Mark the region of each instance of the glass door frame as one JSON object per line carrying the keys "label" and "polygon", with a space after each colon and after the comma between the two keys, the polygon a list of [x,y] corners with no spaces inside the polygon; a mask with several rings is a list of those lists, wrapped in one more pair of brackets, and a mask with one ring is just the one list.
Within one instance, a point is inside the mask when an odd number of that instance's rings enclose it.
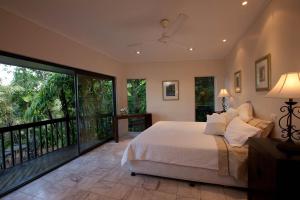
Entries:
{"label": "glass door frame", "polygon": [[[93,77],[101,79],[108,80],[112,81],[113,91],[113,113],[113,117],[116,116],[116,78],[113,76],[106,75],[88,71],[79,69],[75,69],[75,76],[74,80],[75,84],[74,83],[75,89],[75,97],[76,119],[77,130],[79,130],[79,122],[80,124],[79,117],[79,112],[80,108],[79,103],[79,97],[78,84],[79,84],[78,80],[78,76],[80,75],[84,75]],[[78,149],[79,155],[81,155],[92,150],[93,149],[103,144],[112,139],[113,139],[113,137],[106,140],[90,147],[82,151],[81,152],[80,146],[80,142],[79,144],[80,138],[80,131],[78,131],[77,136],[78,145]]]}
{"label": "glass door frame", "polygon": [[[0,57],[5,57],[6,61],[3,62],[3,64],[10,64],[15,63],[15,65],[19,65],[20,67],[24,67],[28,68],[54,72],[59,73],[68,74],[74,76],[75,105],[74,106],[76,110],[76,117],[77,139],[77,145],[78,149],[77,154],[72,158],[67,160],[53,168],[48,170],[46,170],[34,178],[30,180],[20,184],[12,189],[6,192],[1,194],[1,197],[23,186],[28,183],[33,181],[38,178],[48,173],[69,162],[73,160],[99,146],[114,138],[113,137],[106,140],[81,152],[80,149],[80,145],[79,141],[80,133],[78,127],[79,126],[78,121],[78,114],[79,116],[78,107],[79,106],[78,99],[78,74],[88,75],[103,79],[110,80],[112,81],[113,93],[112,91],[113,99],[113,117],[117,116],[116,115],[116,78],[113,76],[103,74],[89,71],[72,67],[65,65],[59,64],[52,62],[30,57],[18,54],[0,50]],[[28,63],[27,62],[33,65],[24,66],[24,63]]]}

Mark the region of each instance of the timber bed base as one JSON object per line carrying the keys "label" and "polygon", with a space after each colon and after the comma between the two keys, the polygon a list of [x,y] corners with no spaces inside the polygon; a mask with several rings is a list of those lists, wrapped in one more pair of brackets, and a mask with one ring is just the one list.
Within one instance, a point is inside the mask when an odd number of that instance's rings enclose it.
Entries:
{"label": "timber bed base", "polygon": [[156,176],[183,180],[195,182],[200,182],[220,185],[227,186],[243,188],[247,188],[247,182],[238,181],[230,176],[222,176],[218,175],[218,171],[200,168],[182,166],[156,162],[150,161],[140,161],[134,160],[136,161],[127,161],[127,164],[130,170],[132,175],[139,174],[151,175]]}

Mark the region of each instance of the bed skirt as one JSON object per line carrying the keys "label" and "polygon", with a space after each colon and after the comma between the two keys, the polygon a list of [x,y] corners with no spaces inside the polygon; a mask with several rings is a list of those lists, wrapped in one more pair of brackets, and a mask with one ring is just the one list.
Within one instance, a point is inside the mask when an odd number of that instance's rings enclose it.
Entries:
{"label": "bed skirt", "polygon": [[247,182],[239,181],[230,176],[223,176],[219,175],[218,170],[214,170],[192,167],[182,166],[156,162],[150,161],[141,161],[135,160],[133,161],[127,161],[126,165],[127,164],[131,172],[140,174],[151,175],[169,178],[185,180],[188,181],[199,182],[229,186],[236,187],[247,188]]}

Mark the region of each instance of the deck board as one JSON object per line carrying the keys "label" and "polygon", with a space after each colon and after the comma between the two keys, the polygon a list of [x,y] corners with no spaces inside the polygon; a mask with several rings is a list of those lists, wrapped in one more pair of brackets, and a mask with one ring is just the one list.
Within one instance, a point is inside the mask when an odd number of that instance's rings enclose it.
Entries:
{"label": "deck board", "polygon": [[0,196],[12,190],[17,187],[26,183],[38,177],[39,177],[47,172],[52,170],[68,161],[69,161],[76,157],[78,153],[77,145],[71,145],[73,146],[66,147],[44,155],[35,159],[28,161],[10,168],[4,170],[0,170]]}

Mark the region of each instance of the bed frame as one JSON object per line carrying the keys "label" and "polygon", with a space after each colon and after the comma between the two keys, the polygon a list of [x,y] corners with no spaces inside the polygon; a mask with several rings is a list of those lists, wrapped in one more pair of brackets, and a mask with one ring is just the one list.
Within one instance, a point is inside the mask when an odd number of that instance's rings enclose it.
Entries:
{"label": "bed frame", "polygon": [[178,179],[195,182],[200,182],[228,186],[244,188],[248,188],[247,182],[239,181],[230,176],[220,176],[217,170],[213,170],[200,168],[183,166],[163,163],[156,162],[150,161],[141,161],[135,160],[133,161],[127,161],[127,164],[133,176],[137,173],[137,174],[141,174],[157,176],[169,178]]}

